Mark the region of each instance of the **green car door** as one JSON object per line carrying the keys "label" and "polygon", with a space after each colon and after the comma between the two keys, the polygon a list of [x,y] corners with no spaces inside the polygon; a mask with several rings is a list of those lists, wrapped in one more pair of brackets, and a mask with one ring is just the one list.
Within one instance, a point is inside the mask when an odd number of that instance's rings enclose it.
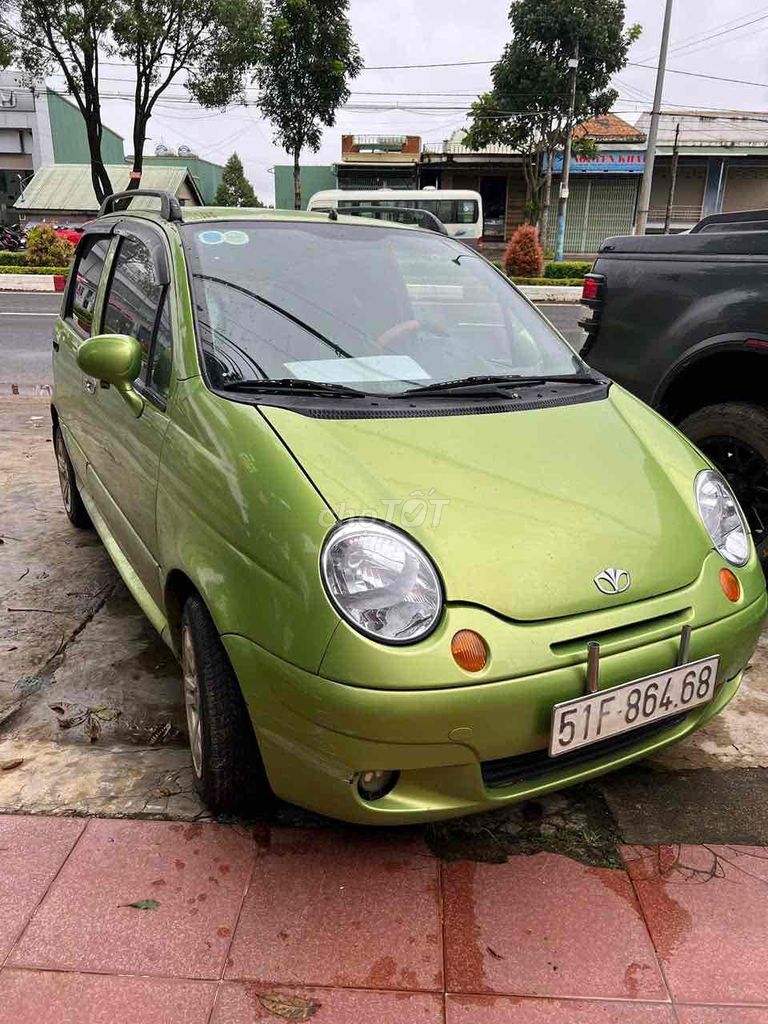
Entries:
{"label": "green car door", "polygon": [[158,568],[155,498],[161,448],[168,424],[167,408],[172,382],[172,318],[167,257],[163,235],[151,226],[118,224],[115,230],[114,247],[107,270],[108,281],[97,309],[100,333],[129,335],[140,342],[142,353],[141,370],[133,385],[143,401],[139,416],[122,398],[116,388],[103,381],[92,383],[83,398],[92,435],[88,447],[88,486],[112,534],[154,600],[159,601],[161,587]]}

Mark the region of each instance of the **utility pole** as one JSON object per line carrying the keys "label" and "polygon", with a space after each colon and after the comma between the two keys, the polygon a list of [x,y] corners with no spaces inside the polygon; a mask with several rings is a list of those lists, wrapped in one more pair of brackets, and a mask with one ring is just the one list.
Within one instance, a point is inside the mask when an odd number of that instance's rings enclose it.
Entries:
{"label": "utility pole", "polygon": [[563,261],[564,251],[566,218],[569,189],[569,179],[574,119],[578,62],[579,64],[579,44],[577,40],[573,59],[569,59],[568,65],[571,70],[571,78],[570,99],[566,140],[564,149],[558,205],[557,229],[555,251],[555,261]]}
{"label": "utility pole", "polygon": [[671,220],[672,208],[674,201],[679,158],[679,151],[678,147],[679,139],[680,126],[679,121],[676,125],[671,168],[671,174],[665,218],[664,231],[665,235],[669,233]]}
{"label": "utility pole", "polygon": [[664,17],[654,97],[647,142],[646,162],[640,192],[635,230],[635,235],[644,235],[646,230],[655,157],[657,134],[663,94],[663,89],[668,47],[673,0],[666,0]]}

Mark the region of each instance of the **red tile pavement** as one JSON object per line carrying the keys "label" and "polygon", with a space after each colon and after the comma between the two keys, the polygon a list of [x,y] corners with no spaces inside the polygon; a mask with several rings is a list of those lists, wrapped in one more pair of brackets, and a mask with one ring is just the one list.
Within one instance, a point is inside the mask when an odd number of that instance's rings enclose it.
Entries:
{"label": "red tile pavement", "polygon": [[[558,855],[519,856],[503,864],[439,863],[412,833],[365,831],[342,826],[315,830],[153,822],[0,817],[0,1024],[249,1024],[311,1009],[318,1024],[584,1024],[768,1024],[768,849],[731,847],[629,848],[624,852],[630,872],[590,868]],[[156,899],[156,909],[134,909],[124,904]]]}
{"label": "red tile pavement", "polygon": [[47,1020],[54,1024],[164,1024],[207,1024],[216,992],[216,983],[156,978],[128,977],[7,969],[0,973],[0,1024],[39,1024]]}
{"label": "red tile pavement", "polygon": [[625,859],[674,1000],[692,1003],[768,1003],[768,850],[761,848],[710,846],[686,847],[626,848]]}
{"label": "red tile pavement", "polygon": [[676,1024],[674,1012],[671,1006],[662,1004],[606,1002],[554,999],[533,999],[517,997],[483,995],[479,996],[451,995],[447,999],[446,1014],[446,1024],[515,1024],[598,1024]]}
{"label": "red tile pavement", "polygon": [[259,857],[231,950],[226,977],[273,983],[412,990],[440,990],[442,986],[442,959],[438,884],[439,864],[422,844],[409,839],[398,840],[374,831],[364,833],[340,829],[336,832],[274,830],[269,855]]}
{"label": "red tile pavement", "polygon": [[42,898],[85,827],[85,821],[72,819],[0,816],[0,962],[4,960],[34,909]]}
{"label": "red tile pavement", "polygon": [[[364,991],[349,989],[294,989],[265,988],[254,983],[224,983],[217,1000],[211,1024],[250,1024],[254,1021],[270,1021],[275,1024],[280,1018],[273,1003],[270,1013],[270,998],[277,1000],[296,998],[295,1009],[297,1013],[310,1012],[313,1024],[412,1024],[443,1024],[443,997],[438,993]],[[288,1011],[291,1003],[283,1003],[284,1012]]]}
{"label": "red tile pavement", "polygon": [[664,1001],[669,999],[633,890],[624,872],[586,866],[552,853],[515,858],[504,864],[454,863],[444,869],[446,965],[448,991],[540,996],[624,998]]}
{"label": "red tile pavement", "polygon": [[[9,961],[17,965],[101,972],[147,974],[200,978],[220,977],[253,863],[254,844],[250,836],[225,825],[187,825],[158,822],[94,820],[89,823],[78,844],[37,911]],[[126,904],[154,898],[159,904],[156,910],[133,909]]]}

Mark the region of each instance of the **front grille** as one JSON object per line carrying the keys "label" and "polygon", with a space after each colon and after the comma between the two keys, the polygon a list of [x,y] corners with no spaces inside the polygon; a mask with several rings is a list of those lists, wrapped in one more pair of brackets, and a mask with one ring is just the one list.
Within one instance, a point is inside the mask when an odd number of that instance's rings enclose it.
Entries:
{"label": "front grille", "polygon": [[610,738],[556,758],[550,757],[546,749],[529,752],[521,755],[482,762],[481,767],[483,782],[487,788],[497,788],[511,785],[542,776],[562,768],[591,762],[612,753],[631,747],[656,734],[672,728],[685,720],[686,712],[647,725],[630,732]]}

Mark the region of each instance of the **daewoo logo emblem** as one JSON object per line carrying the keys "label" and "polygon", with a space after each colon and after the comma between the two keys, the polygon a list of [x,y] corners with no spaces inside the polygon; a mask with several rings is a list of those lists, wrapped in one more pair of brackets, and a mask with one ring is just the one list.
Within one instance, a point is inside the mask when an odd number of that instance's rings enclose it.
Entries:
{"label": "daewoo logo emblem", "polygon": [[624,569],[612,568],[606,568],[594,577],[593,581],[600,592],[610,596],[620,594],[628,590],[631,585],[631,577],[629,572]]}

